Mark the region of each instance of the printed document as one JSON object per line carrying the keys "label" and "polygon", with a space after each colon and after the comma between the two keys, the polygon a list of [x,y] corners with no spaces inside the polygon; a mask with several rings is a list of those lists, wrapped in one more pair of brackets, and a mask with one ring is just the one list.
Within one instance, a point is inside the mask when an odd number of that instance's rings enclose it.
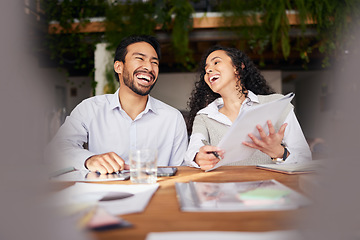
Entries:
{"label": "printed document", "polygon": [[286,108],[288,106],[295,95],[294,93],[290,93],[285,96],[277,100],[267,103],[258,105],[250,110],[245,112],[240,113],[227,133],[222,139],[218,145],[221,149],[225,150],[225,154],[223,159],[216,164],[213,168],[207,171],[213,170],[221,166],[246,159],[250,157],[250,156],[257,150],[246,146],[241,143],[247,141],[252,141],[248,135],[251,132],[255,137],[260,138],[256,125],[261,125],[267,135],[268,131],[267,121],[270,119],[274,126],[279,119],[281,115]]}
{"label": "printed document", "polygon": [[[53,195],[53,198],[56,205],[66,207],[81,204],[97,204],[97,206],[102,208],[112,215],[120,215],[140,212],[144,211],[151,198],[158,188],[160,184],[142,184],[132,185],[110,184],[82,183],[76,183],[76,184],[65,189]],[[116,193],[116,192],[124,194],[126,193],[130,194],[129,197],[125,197],[110,201],[101,201],[104,197],[110,193]]]}

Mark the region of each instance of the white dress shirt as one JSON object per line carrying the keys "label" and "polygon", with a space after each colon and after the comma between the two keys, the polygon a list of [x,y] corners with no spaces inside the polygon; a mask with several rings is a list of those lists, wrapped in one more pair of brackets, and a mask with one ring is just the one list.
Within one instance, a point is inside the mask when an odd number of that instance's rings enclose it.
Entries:
{"label": "white dress shirt", "polygon": [[[158,166],[176,166],[182,164],[187,145],[187,134],[185,122],[181,113],[176,109],[156,99],[149,96],[145,110],[138,115],[133,121],[122,108],[119,101],[119,88],[115,94],[109,94],[93,97],[85,100],[77,106],[67,118],[50,144],[46,155],[48,159],[51,155],[52,161],[62,161],[58,166],[73,166],[78,169],[85,169],[84,164],[85,160],[94,155],[110,152],[114,152],[120,156],[129,165],[129,151],[132,149],[153,148],[158,150]],[[88,143],[88,149],[84,149],[83,144]]]}
{"label": "white dress shirt", "polygon": [[[310,149],[307,143],[302,131],[299,123],[292,108],[286,117],[284,123],[288,123],[284,135],[283,142],[287,148],[290,154],[286,159],[284,163],[294,163],[308,161],[312,159]],[[200,110],[197,114],[205,114],[209,118],[214,120],[230,128],[232,124],[231,120],[226,116],[219,111],[223,106],[223,98],[218,98],[206,107]],[[207,139],[207,137],[193,129],[189,144],[187,151],[185,155],[185,164],[189,166],[199,167],[194,161],[195,156],[199,149],[204,145],[201,140],[203,139]],[[254,106],[259,103],[258,96],[252,92],[248,90],[248,96],[241,106],[239,113],[250,110]]]}

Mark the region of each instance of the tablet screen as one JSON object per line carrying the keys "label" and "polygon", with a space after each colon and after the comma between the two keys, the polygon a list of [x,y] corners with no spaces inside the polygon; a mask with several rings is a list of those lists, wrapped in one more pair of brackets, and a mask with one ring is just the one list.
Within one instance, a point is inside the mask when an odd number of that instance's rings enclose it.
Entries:
{"label": "tablet screen", "polygon": [[86,182],[107,181],[115,181],[126,180],[130,178],[130,174],[129,171],[122,173],[101,174],[97,172],[92,172],[85,170],[76,170],[78,171],[74,171],[52,178],[52,180],[57,181],[77,181]]}

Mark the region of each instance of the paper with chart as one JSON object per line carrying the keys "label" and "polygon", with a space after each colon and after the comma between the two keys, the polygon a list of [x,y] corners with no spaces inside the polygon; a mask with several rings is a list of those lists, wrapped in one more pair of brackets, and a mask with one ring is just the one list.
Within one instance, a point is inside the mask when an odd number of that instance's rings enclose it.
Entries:
{"label": "paper with chart", "polygon": [[208,170],[209,171],[213,170],[221,166],[246,159],[250,157],[255,151],[255,149],[246,146],[241,143],[247,141],[252,141],[248,135],[251,132],[255,137],[260,138],[256,125],[260,124],[268,135],[268,130],[267,121],[270,120],[274,125],[279,119],[283,112],[290,103],[295,95],[294,93],[290,93],[285,96],[281,98],[271,102],[259,105],[245,112],[240,113],[227,133],[222,139],[218,145],[221,149],[225,150],[225,154],[223,159],[216,164],[212,169]]}
{"label": "paper with chart", "polygon": [[222,183],[206,182],[193,182],[183,183],[177,182],[175,185],[180,207],[182,211],[197,212],[222,212],[245,211],[263,211],[286,210],[295,209],[311,204],[310,200],[304,196],[273,179],[269,180],[244,182],[226,182]]}

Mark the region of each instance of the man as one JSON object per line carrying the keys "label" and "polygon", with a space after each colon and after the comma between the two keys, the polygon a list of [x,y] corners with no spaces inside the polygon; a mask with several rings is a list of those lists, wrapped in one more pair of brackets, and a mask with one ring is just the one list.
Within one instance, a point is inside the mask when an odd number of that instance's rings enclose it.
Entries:
{"label": "man", "polygon": [[[187,145],[187,133],[184,119],[179,111],[160,101],[149,96],[149,93],[156,83],[159,71],[160,45],[154,37],[148,36],[131,36],[122,41],[115,52],[114,65],[115,75],[121,86],[116,93],[93,97],[85,100],[74,109],[54,138],[50,145],[53,150],[57,152],[56,161],[67,161],[76,168],[80,169],[85,167],[91,171],[97,171],[103,174],[110,173],[129,168],[128,163],[128,154],[131,149],[148,148],[154,148],[158,150],[158,166],[173,166],[182,164]],[[84,143],[88,145],[88,149],[83,148]]]}

